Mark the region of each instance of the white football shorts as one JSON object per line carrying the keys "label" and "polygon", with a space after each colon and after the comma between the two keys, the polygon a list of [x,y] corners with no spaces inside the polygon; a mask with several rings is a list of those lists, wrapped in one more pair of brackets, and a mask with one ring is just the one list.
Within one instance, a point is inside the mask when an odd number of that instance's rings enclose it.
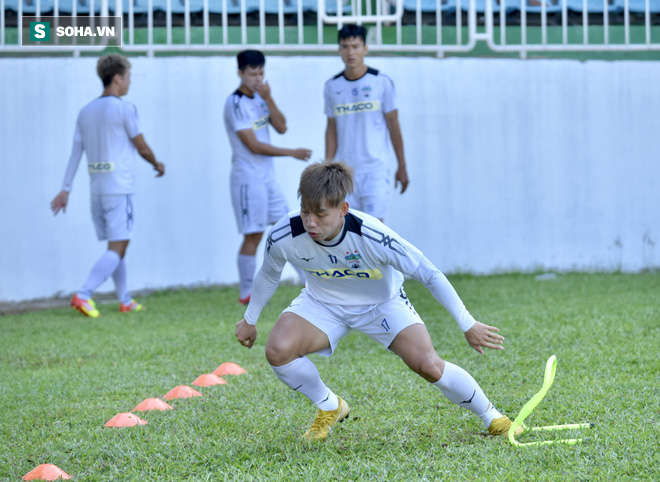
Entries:
{"label": "white football shorts", "polygon": [[364,306],[351,306],[328,304],[323,303],[314,299],[303,289],[301,293],[283,312],[293,313],[303,318],[318,328],[326,334],[330,342],[330,347],[316,353],[328,357],[332,355],[341,339],[352,330],[356,330],[369,336],[388,348],[398,333],[409,326],[416,324],[424,324],[401,286],[399,293],[387,302],[381,304]]}
{"label": "white football shorts", "polygon": [[265,232],[268,226],[276,222],[289,212],[288,205],[279,185],[275,180],[265,183],[231,183],[232,202],[239,232],[245,235]]}
{"label": "white football shorts", "polygon": [[132,236],[134,220],[133,198],[133,194],[121,194],[117,195],[91,195],[91,212],[98,240],[119,241],[130,240]]}
{"label": "white football shorts", "polygon": [[386,215],[387,211],[389,195],[391,190],[391,178],[390,171],[386,169],[385,170],[374,172],[356,173],[354,176],[354,192],[348,195],[347,200],[351,208],[367,213],[379,219],[384,219]]}

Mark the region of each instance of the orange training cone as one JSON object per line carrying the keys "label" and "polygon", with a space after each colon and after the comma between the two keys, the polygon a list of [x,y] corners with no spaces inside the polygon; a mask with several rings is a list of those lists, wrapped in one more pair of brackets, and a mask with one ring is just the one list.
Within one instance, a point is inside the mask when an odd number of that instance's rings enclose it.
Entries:
{"label": "orange training cone", "polygon": [[174,388],[167,393],[164,397],[167,400],[182,398],[187,398],[199,396],[203,395],[190,387],[183,385]]}
{"label": "orange training cone", "polygon": [[23,476],[23,480],[46,480],[51,481],[59,479],[69,479],[72,477],[55,465],[51,464],[41,464]]}
{"label": "orange training cone", "polygon": [[137,416],[131,413],[119,413],[109,420],[104,426],[111,427],[131,427],[137,425],[144,425],[148,423]]}
{"label": "orange training cone", "polygon": [[247,373],[244,369],[237,364],[232,362],[224,362],[212,373],[220,377],[227,375],[241,375]]}
{"label": "orange training cone", "polygon": [[214,374],[203,374],[198,377],[192,384],[196,386],[212,386],[222,384],[227,384],[227,382]]}
{"label": "orange training cone", "polygon": [[171,410],[174,408],[162,400],[155,398],[148,398],[143,401],[132,410],[135,411],[140,411],[161,410],[159,411]]}

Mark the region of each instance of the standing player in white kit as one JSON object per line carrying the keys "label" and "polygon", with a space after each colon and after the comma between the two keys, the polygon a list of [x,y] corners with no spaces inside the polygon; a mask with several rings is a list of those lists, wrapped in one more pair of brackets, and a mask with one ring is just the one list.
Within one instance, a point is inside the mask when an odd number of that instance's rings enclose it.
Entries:
{"label": "standing player in white kit", "polygon": [[326,82],[324,90],[325,112],[327,117],[325,159],[345,162],[353,169],[355,190],[347,200],[352,207],[382,220],[386,217],[388,199],[392,181],[389,166],[389,142],[391,142],[399,164],[394,177],[395,189],[400,182],[402,195],[409,183],[399,122],[394,83],[388,76],[364,63],[364,58],[368,51],[365,26],[349,25],[344,26],[338,33],[339,51],[346,68]]}
{"label": "standing player in white kit", "polygon": [[145,140],[138,123],[138,117],[135,105],[121,97],[127,94],[131,80],[131,64],[126,58],[118,54],[111,54],[99,58],[96,70],[104,85],[103,94],[85,106],[80,112],[77,119],[72,150],[66,171],[62,189],[51,202],[51,208],[55,216],[61,209],[65,212],[74,177],[83,154],[86,154],[90,177],[91,211],[98,239],[108,241],[107,250],[95,264],[83,286],[72,298],[71,305],[85,315],[95,318],[101,315],[91,295],[109,276],[113,277],[120,306],[120,312],[140,311],[143,306],[131,298],[127,286],[127,275],[124,257],[133,232],[134,215],[133,200],[137,153],[152,165],[160,178],[165,172],[165,166],[156,160],[155,156]]}
{"label": "standing player in white kit", "polygon": [[289,156],[306,161],[311,157],[311,150],[303,148],[290,149],[273,146],[270,142],[269,124],[281,135],[287,131],[286,119],[273,100],[269,83],[264,81],[265,58],[262,52],[255,50],[244,50],[237,55],[238,69],[241,85],[227,99],[224,110],[224,122],[232,149],[232,166],[230,180],[232,202],[239,231],[245,236],[237,257],[239,276],[239,303],[248,304],[256,266],[256,253],[264,232],[268,225],[273,224],[289,211],[287,202],[275,178],[273,156]]}

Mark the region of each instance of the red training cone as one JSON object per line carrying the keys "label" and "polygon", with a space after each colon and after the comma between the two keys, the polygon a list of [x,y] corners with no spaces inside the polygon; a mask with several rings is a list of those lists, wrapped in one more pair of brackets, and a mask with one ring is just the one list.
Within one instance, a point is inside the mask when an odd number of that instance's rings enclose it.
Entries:
{"label": "red training cone", "polygon": [[188,386],[182,385],[183,386],[178,386],[169,391],[164,397],[167,400],[182,398],[187,398],[199,396],[202,396],[202,394]]}
{"label": "red training cone", "polygon": [[161,410],[159,411],[171,410],[174,408],[162,400],[155,398],[148,398],[143,401],[132,410],[135,411],[140,411]]}
{"label": "red training cone", "polygon": [[69,479],[72,477],[55,465],[51,464],[41,464],[26,474],[21,478],[24,480],[46,480],[51,481],[59,479]]}
{"label": "red training cone", "polygon": [[212,373],[220,377],[227,375],[241,375],[247,373],[244,369],[237,364],[232,362],[224,362]]}
{"label": "red training cone", "polygon": [[104,426],[111,427],[131,427],[137,425],[144,425],[148,423],[137,416],[131,413],[119,413],[109,420]]}
{"label": "red training cone", "polygon": [[221,378],[213,374],[203,374],[198,377],[192,384],[196,386],[212,386],[222,384],[227,384],[227,382]]}

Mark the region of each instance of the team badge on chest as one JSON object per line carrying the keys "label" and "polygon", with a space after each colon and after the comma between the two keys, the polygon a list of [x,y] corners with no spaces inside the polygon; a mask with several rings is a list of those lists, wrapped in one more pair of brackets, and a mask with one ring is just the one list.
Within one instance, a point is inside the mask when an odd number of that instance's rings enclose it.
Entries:
{"label": "team badge on chest", "polygon": [[363,267],[363,261],[360,255],[356,249],[354,253],[347,252],[345,258],[347,266],[352,269],[359,269]]}

